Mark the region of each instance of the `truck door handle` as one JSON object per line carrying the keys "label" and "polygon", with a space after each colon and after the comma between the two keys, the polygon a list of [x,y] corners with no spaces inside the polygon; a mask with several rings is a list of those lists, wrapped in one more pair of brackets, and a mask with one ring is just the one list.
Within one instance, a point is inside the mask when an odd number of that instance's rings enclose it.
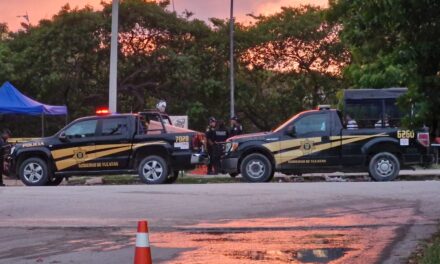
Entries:
{"label": "truck door handle", "polygon": [[94,146],[96,144],[92,142],[93,143],[88,143],[87,146]]}
{"label": "truck door handle", "polygon": [[321,141],[324,142],[329,142],[330,141],[330,137],[328,136],[322,136]]}

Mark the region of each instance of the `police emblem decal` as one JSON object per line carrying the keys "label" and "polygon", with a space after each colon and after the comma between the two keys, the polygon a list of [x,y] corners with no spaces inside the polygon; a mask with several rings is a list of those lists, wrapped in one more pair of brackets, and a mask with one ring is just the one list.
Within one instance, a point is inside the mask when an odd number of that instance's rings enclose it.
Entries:
{"label": "police emblem decal", "polygon": [[314,147],[314,142],[309,140],[305,140],[307,141],[301,141],[301,145],[300,149],[303,153],[304,154],[309,154],[313,151]]}
{"label": "police emblem decal", "polygon": [[86,156],[86,151],[81,149],[77,149],[79,150],[75,150],[74,153],[73,158],[78,161],[82,161],[86,159],[87,155]]}

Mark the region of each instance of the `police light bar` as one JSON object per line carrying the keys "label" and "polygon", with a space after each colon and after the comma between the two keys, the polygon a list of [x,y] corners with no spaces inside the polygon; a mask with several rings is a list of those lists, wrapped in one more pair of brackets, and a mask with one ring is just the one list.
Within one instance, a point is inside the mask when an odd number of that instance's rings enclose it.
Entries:
{"label": "police light bar", "polygon": [[110,112],[108,108],[98,108],[96,111],[96,115],[106,115],[110,114]]}
{"label": "police light bar", "polygon": [[317,110],[330,110],[331,109],[331,105],[318,105]]}

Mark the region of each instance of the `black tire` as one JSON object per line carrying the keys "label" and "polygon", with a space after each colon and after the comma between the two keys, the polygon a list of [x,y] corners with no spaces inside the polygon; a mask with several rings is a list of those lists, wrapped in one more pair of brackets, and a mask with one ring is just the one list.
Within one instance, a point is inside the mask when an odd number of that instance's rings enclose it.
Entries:
{"label": "black tire", "polygon": [[229,173],[230,177],[234,178],[240,174],[238,173]]}
{"label": "black tire", "polygon": [[46,184],[48,186],[56,186],[60,185],[64,178],[62,176],[58,176],[52,175],[54,176],[48,177],[48,180]]}
{"label": "black tire", "polygon": [[274,172],[273,168],[271,163],[267,157],[263,155],[258,153],[254,153],[247,156],[242,160],[241,165],[241,173],[244,179],[249,182],[266,182],[270,181],[273,176]]}
{"label": "black tire", "polygon": [[272,181],[274,177],[275,171],[273,170],[270,176],[266,182],[268,182]]}
{"label": "black tire", "polygon": [[168,170],[169,172],[168,166],[166,162],[161,156],[149,156],[143,159],[140,163],[138,169],[138,174],[141,181],[146,184],[161,184],[165,183],[169,175]]}
{"label": "black tire", "polygon": [[48,167],[45,161],[39,158],[28,158],[21,163],[19,169],[19,176],[21,180],[25,185],[30,186],[42,186],[47,185],[49,172],[48,171]]}
{"label": "black tire", "polygon": [[372,178],[376,181],[391,181],[395,179],[398,175],[400,170],[400,163],[398,159],[394,154],[387,152],[381,152],[374,155],[371,159],[369,163],[369,173]]}
{"label": "black tire", "polygon": [[174,183],[177,179],[179,175],[179,171],[174,171],[167,177],[169,178],[167,178],[165,183],[170,184]]}

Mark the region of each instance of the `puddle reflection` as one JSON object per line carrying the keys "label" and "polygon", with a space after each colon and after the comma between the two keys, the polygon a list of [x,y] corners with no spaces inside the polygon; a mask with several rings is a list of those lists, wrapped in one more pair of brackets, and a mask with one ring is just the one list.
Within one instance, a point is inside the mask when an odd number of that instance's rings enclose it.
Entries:
{"label": "puddle reflection", "polygon": [[186,251],[167,263],[181,264],[186,263],[200,264],[211,263],[215,264],[260,263],[280,264],[285,263],[330,263],[334,264],[351,263],[358,263],[360,259],[364,263],[377,263],[382,252],[395,238],[397,228],[402,224],[408,223],[413,217],[413,210],[400,208],[399,214],[388,207],[376,206],[369,209],[367,214],[361,214],[357,211],[351,214],[337,210],[333,211],[333,216],[327,217],[292,218],[263,218],[228,220],[213,222],[203,222],[195,225],[179,227],[180,231],[160,233],[152,233],[150,238],[156,246],[171,248],[194,248],[194,250]]}
{"label": "puddle reflection", "polygon": [[346,253],[353,249],[347,248],[322,248],[318,249],[291,250],[279,250],[257,251],[235,251],[230,255],[235,258],[240,259],[244,259],[258,261],[271,261],[292,262],[294,261],[302,263],[328,263],[343,257]]}
{"label": "puddle reflection", "polygon": [[297,258],[300,262],[305,263],[327,263],[334,260],[338,259],[342,257],[346,254],[347,251],[352,250],[348,248],[325,248],[323,249],[322,249],[301,250],[297,252]]}

